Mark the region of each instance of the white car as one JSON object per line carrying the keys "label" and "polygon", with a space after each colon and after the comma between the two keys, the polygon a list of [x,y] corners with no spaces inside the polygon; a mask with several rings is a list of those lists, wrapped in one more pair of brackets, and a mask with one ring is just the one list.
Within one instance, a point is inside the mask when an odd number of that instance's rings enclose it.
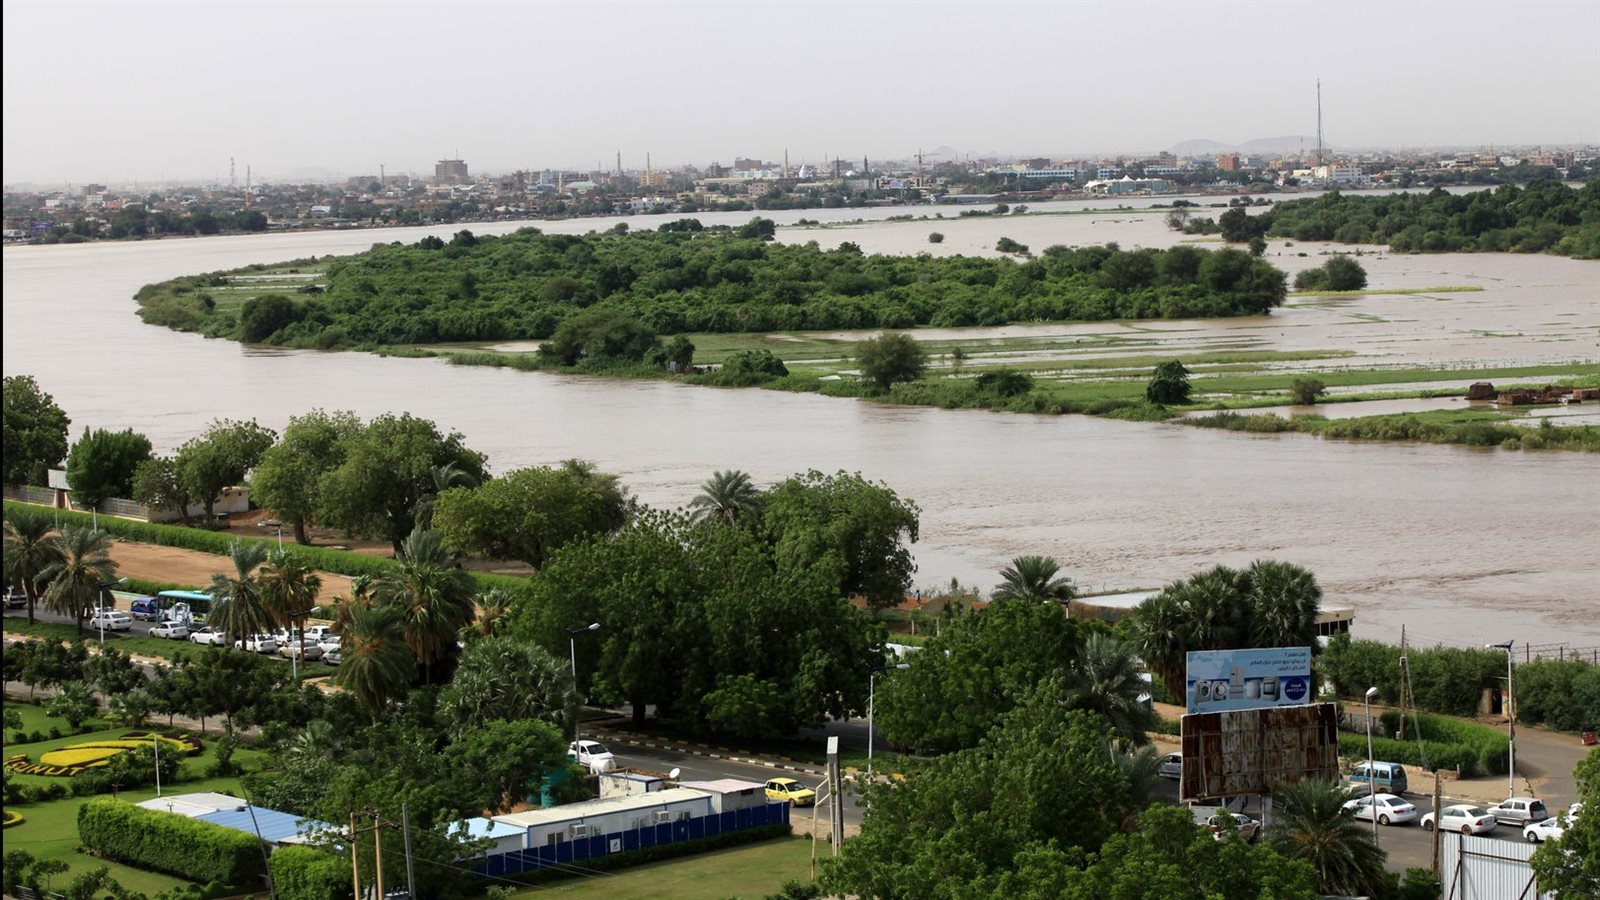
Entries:
{"label": "white car", "polygon": [[1436,820],[1435,813],[1429,812],[1422,817],[1421,824],[1424,830],[1431,831],[1436,827],[1436,821],[1443,830],[1449,832],[1458,832],[1469,835],[1494,832],[1498,823],[1493,814],[1483,807],[1462,804],[1444,807]]}
{"label": "white car", "polygon": [[324,654],[331,652],[339,652],[342,648],[342,642],[340,636],[329,634],[317,640],[317,644]]}
{"label": "white car", "polygon": [[588,740],[582,740],[569,744],[568,758],[597,774],[613,770],[616,766],[614,755],[600,743]]}
{"label": "white car", "polygon": [[326,638],[333,636],[332,627],[325,625],[313,625],[302,628],[302,638],[315,643],[319,643]]}
{"label": "white car", "polygon": [[1158,776],[1165,778],[1180,779],[1182,774],[1182,753],[1168,753],[1161,758],[1158,768]]}
{"label": "white car", "polygon": [[235,641],[233,645],[235,649],[241,649],[266,654],[274,653],[277,649],[277,641],[269,634],[254,634],[240,641]]}
{"label": "white car", "polygon": [[226,646],[228,642],[228,635],[224,632],[208,625],[190,633],[188,640],[192,643],[215,646]]}
{"label": "white car", "polygon": [[123,631],[131,629],[133,620],[129,614],[118,610],[99,610],[89,619],[89,628],[94,629],[101,629],[113,631]]}
{"label": "white car", "polygon": [[149,633],[150,637],[179,640],[189,637],[191,631],[185,624],[173,622],[162,622],[151,627]]}
{"label": "white car", "polygon": [[1386,793],[1380,793],[1374,796],[1356,798],[1345,803],[1342,808],[1351,813],[1355,818],[1370,821],[1374,818],[1374,810],[1379,824],[1388,825],[1412,821],[1418,818],[1418,812],[1415,806],[1395,795]]}
{"label": "white car", "polygon": [[1544,841],[1560,838],[1570,823],[1565,815],[1551,817],[1529,824],[1523,828],[1523,835],[1525,840],[1530,843],[1540,843]]}
{"label": "white car", "polygon": [[321,658],[324,651],[317,643],[307,640],[297,645],[292,641],[284,644],[279,650],[279,654],[286,658],[298,658],[306,660],[311,660]]}

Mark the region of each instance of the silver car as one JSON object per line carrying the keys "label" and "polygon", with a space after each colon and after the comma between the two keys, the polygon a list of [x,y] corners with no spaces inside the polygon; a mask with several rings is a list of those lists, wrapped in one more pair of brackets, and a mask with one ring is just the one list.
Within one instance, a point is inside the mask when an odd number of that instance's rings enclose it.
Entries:
{"label": "silver car", "polygon": [[1515,796],[1487,809],[1500,823],[1511,825],[1519,828],[1548,818],[1549,814],[1543,802],[1534,798]]}
{"label": "silver car", "polygon": [[1158,768],[1158,777],[1180,779],[1182,775],[1182,754],[1177,752],[1167,754],[1161,758]]}

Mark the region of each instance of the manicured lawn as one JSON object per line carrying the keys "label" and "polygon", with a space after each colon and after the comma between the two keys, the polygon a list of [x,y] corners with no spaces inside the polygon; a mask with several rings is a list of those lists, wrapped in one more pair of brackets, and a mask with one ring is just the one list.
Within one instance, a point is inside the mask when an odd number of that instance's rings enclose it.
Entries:
{"label": "manicured lawn", "polygon": [[[758,898],[777,893],[788,880],[810,881],[811,841],[800,837],[790,837],[597,875],[580,880],[546,883],[518,893],[517,897],[593,898],[597,900],[626,897],[636,900],[700,900],[704,898]],[[828,854],[827,847],[818,847],[819,860]]]}

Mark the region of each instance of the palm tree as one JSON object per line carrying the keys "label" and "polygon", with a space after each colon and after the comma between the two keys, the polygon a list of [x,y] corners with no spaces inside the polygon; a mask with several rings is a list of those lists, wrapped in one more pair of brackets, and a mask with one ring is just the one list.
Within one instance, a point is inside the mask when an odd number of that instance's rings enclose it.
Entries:
{"label": "palm tree", "polygon": [[404,691],[415,676],[416,658],[404,639],[401,628],[400,610],[392,606],[353,607],[349,623],[342,635],[342,660],[338,680],[342,687],[358,697],[375,719],[391,697]]}
{"label": "palm tree", "polygon": [[1002,582],[993,593],[993,599],[1017,599],[1035,602],[1057,602],[1068,603],[1077,594],[1069,577],[1058,575],[1059,566],[1052,556],[1023,556],[1012,559],[1012,565],[1000,571]]}
{"label": "palm tree", "polygon": [[1278,789],[1274,810],[1274,820],[1269,829],[1269,841],[1276,851],[1288,857],[1308,861],[1318,873],[1320,891],[1326,894],[1363,895],[1380,896],[1385,889],[1385,858],[1370,831],[1341,808],[1348,796],[1339,784],[1327,780],[1307,779]]}
{"label": "palm tree", "polygon": [[84,620],[100,598],[100,585],[112,580],[118,566],[109,556],[111,541],[110,536],[91,528],[68,526],[61,533],[60,544],[61,555],[39,572],[38,579],[48,584],[42,597],[46,608],[56,613],[73,617],[81,634]]}
{"label": "palm tree", "polygon": [[1249,579],[1252,610],[1248,629],[1251,645],[1257,647],[1315,646],[1316,624],[1322,593],[1314,575],[1305,569],[1292,564],[1258,559],[1252,563],[1245,573]]}
{"label": "palm tree", "polygon": [[507,623],[506,616],[510,610],[513,598],[512,593],[504,588],[495,587],[485,591],[478,595],[476,602],[476,614],[475,619],[463,627],[459,636],[464,643],[498,635]]}
{"label": "palm tree", "polygon": [[286,751],[289,755],[304,758],[332,756],[339,750],[337,735],[331,724],[325,719],[314,719],[307,722],[304,728],[295,734],[288,743]]}
{"label": "palm tree", "polygon": [[760,515],[762,501],[762,495],[752,482],[748,474],[739,470],[715,471],[701,487],[701,492],[689,502],[688,507],[692,520],[698,524],[717,522],[729,524],[752,521]]}
{"label": "palm tree", "polygon": [[379,603],[397,609],[405,640],[431,680],[431,665],[440,659],[453,644],[460,629],[472,621],[475,614],[472,578],[454,564],[439,533],[418,528],[402,543],[398,566],[381,576],[377,583],[375,593]]}
{"label": "palm tree", "polygon": [[266,559],[267,549],[261,542],[236,540],[230,542],[228,555],[235,567],[235,576],[222,573],[215,574],[211,585],[212,607],[207,620],[209,624],[222,630],[240,642],[250,635],[268,630],[274,621],[263,594],[263,587],[253,572]]}
{"label": "palm tree", "polygon": [[1068,703],[1071,708],[1088,710],[1098,713],[1108,721],[1115,735],[1125,741],[1136,745],[1148,743],[1147,730],[1154,725],[1154,712],[1144,703],[1149,688],[1140,676],[1138,655],[1134,647],[1113,635],[1096,632],[1089,635],[1078,648],[1067,687]]}
{"label": "palm tree", "polygon": [[1118,753],[1107,740],[1106,751],[1111,755],[1117,770],[1128,785],[1130,801],[1127,806],[1128,811],[1122,824],[1123,830],[1131,832],[1137,828],[1137,815],[1156,801],[1161,780],[1159,770],[1162,755],[1152,746],[1146,745],[1130,753]]}
{"label": "palm tree", "polygon": [[1170,587],[1153,597],[1147,599],[1139,605],[1133,623],[1133,629],[1140,653],[1147,665],[1161,680],[1169,695],[1174,698],[1185,698],[1187,690],[1186,673],[1186,655],[1189,648],[1189,614],[1176,592]]}
{"label": "palm tree", "polygon": [[281,549],[270,552],[258,578],[262,600],[274,623],[280,626],[293,628],[296,620],[312,609],[322,585],[321,577],[306,564],[300,556]]}
{"label": "palm tree", "polygon": [[431,528],[432,515],[439,495],[452,487],[478,487],[479,481],[473,474],[461,468],[455,461],[439,465],[431,466],[427,474],[428,483],[417,504],[415,520],[418,528]]}
{"label": "palm tree", "polygon": [[335,611],[333,629],[335,634],[342,635],[349,624],[354,609],[369,608],[373,605],[373,591],[376,580],[370,573],[351,576],[349,594],[334,597]]}
{"label": "palm tree", "polygon": [[46,517],[27,509],[19,507],[7,515],[4,524],[4,578],[8,584],[20,586],[27,598],[29,624],[35,622],[35,610],[39,595],[40,574],[48,567],[62,558],[63,553],[61,536],[54,534],[53,523]]}

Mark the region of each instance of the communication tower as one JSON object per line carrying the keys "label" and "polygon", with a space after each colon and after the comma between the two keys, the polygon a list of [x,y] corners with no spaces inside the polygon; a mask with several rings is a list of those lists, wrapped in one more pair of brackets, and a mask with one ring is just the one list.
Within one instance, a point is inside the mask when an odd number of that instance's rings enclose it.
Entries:
{"label": "communication tower", "polygon": [[1319,167],[1325,165],[1324,152],[1323,131],[1320,80],[1320,77],[1317,81],[1317,136],[1316,165]]}

